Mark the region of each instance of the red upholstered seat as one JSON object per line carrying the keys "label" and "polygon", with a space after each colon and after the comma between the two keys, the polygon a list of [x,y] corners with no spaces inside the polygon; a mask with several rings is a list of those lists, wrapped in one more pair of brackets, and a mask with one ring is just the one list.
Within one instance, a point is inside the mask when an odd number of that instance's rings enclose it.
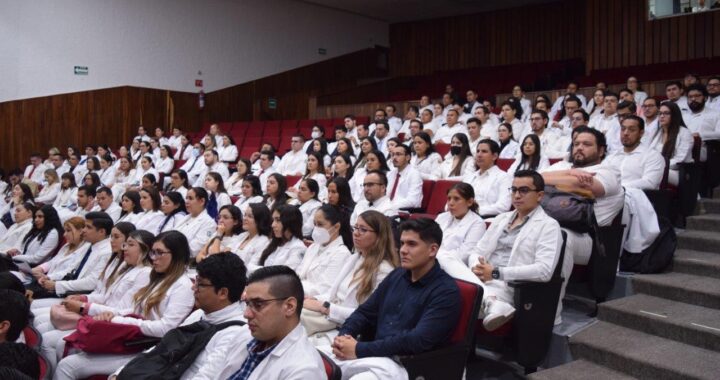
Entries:
{"label": "red upholstered seat", "polygon": [[515,160],[516,159],[499,159],[496,161],[496,165],[502,170],[507,172],[510,167],[511,167]]}
{"label": "red upholstered seat", "polygon": [[[425,208],[427,214],[436,215],[443,212],[445,208],[447,201],[447,193],[452,186],[459,182],[458,181],[444,180],[437,180],[434,184],[427,204]],[[424,198],[423,203],[426,202]]]}
{"label": "red upholstered seat", "polygon": [[179,169],[181,167],[185,164],[186,160],[175,160],[174,163],[174,169]]}
{"label": "red upholstered seat", "polygon": [[27,325],[23,330],[23,335],[25,340],[25,344],[31,348],[35,349],[39,349],[42,343],[42,335],[31,325]]}
{"label": "red upholstered seat", "polygon": [[303,177],[299,176],[295,175],[296,176],[290,175],[289,176],[285,176],[288,188],[289,187],[293,186]]}
{"label": "red upholstered seat", "polygon": [[427,180],[423,180],[422,190],[423,198],[423,199],[421,203],[421,208],[427,210],[427,208],[431,198],[435,183],[435,181]]}
{"label": "red upholstered seat", "polygon": [[552,165],[558,162],[563,161],[563,159],[559,158],[553,158],[549,159],[550,166],[551,165]]}
{"label": "red upholstered seat", "polygon": [[441,143],[437,143],[433,145],[436,151],[441,157],[445,157],[450,150],[450,144]]}
{"label": "red upholstered seat", "polygon": [[342,377],[341,373],[341,369],[329,358],[321,351],[318,351],[322,359],[325,370],[327,376],[327,380],[340,380]]}

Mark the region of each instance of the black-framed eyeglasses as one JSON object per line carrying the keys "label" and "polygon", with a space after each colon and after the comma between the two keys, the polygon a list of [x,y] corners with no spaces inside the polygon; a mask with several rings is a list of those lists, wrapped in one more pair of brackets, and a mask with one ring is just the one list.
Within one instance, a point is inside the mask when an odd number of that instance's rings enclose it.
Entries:
{"label": "black-framed eyeglasses", "polygon": [[383,184],[380,183],[363,183],[362,187],[363,186],[365,188],[371,187],[376,185],[378,186]]}
{"label": "black-framed eyeglasses", "polygon": [[530,192],[535,192],[539,191],[536,189],[532,189],[526,186],[518,187],[513,186],[508,189],[511,193],[512,194],[518,193],[522,196],[526,195]]}
{"label": "black-framed eyeglasses", "polygon": [[171,251],[167,251],[157,250],[153,249],[148,252],[148,257],[149,255],[150,259],[155,259],[161,257],[159,256],[167,255],[171,255],[172,253]]}
{"label": "black-framed eyeglasses", "polygon": [[196,288],[209,287],[214,287],[214,285],[210,284],[206,284],[200,283],[200,279],[197,276],[192,279],[192,283],[194,284]]}
{"label": "black-framed eyeglasses", "polygon": [[245,303],[249,309],[253,311],[254,312],[259,312],[267,304],[274,301],[283,301],[291,297],[289,296],[285,297],[269,299],[256,299],[246,300]]}
{"label": "black-framed eyeglasses", "polygon": [[373,230],[362,226],[360,226],[354,225],[356,226],[352,226],[353,233],[354,232],[358,232],[363,235],[369,232],[377,232]]}

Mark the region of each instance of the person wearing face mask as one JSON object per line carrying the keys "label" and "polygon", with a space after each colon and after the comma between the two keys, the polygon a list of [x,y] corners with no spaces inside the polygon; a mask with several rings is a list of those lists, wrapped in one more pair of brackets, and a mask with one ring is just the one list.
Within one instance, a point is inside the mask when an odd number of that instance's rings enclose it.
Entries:
{"label": "person wearing face mask", "polygon": [[205,146],[200,143],[196,143],[193,148],[191,156],[180,169],[187,173],[189,183],[195,183],[201,172],[205,166],[203,154],[205,150]]}
{"label": "person wearing face mask", "polygon": [[[474,169],[474,159],[467,136],[461,133],[457,133],[452,138],[450,151],[441,165],[441,178],[444,179],[460,180],[465,175],[473,171]],[[471,124],[476,127],[476,123]]]}
{"label": "person wearing face mask", "polygon": [[350,252],[343,240],[342,230],[349,230],[349,224],[338,209],[328,204],[319,207],[313,216],[314,229],[312,233],[313,243],[308,248],[298,270],[298,274],[302,282],[306,297],[312,297],[326,292],[331,288],[344,264],[350,257]]}

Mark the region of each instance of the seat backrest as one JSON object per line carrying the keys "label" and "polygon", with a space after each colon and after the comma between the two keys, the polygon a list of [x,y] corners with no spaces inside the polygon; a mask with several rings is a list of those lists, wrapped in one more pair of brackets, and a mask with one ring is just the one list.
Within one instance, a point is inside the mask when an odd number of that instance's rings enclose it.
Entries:
{"label": "seat backrest", "polygon": [[483,288],[473,283],[457,279],[454,279],[460,292],[461,300],[461,310],[460,317],[450,339],[450,343],[464,343],[469,344],[472,340],[474,336],[477,317],[482,299],[483,293]]}
{"label": "seat backrest", "polygon": [[450,144],[440,143],[433,144],[436,151],[440,156],[444,158],[448,153],[450,150]]}
{"label": "seat backrest", "polygon": [[427,210],[427,208],[431,198],[435,183],[435,181],[429,180],[423,180],[422,186],[422,190],[423,198],[421,204],[421,208]]}
{"label": "seat backrest", "polygon": [[497,164],[498,168],[506,172],[507,172],[512,165],[514,163],[515,159],[506,159],[500,158],[496,161],[496,166]]}
{"label": "seat backrest", "polygon": [[[444,180],[439,180],[435,182],[433,187],[426,206],[424,207],[427,213],[436,215],[443,212],[447,201],[447,193],[452,186],[459,182],[458,181]],[[423,203],[425,203],[425,199],[423,199]]]}
{"label": "seat backrest", "polygon": [[23,336],[25,340],[25,344],[31,348],[35,349],[39,349],[42,343],[42,335],[31,325],[27,325],[23,330]]}
{"label": "seat backrest", "polygon": [[327,357],[322,351],[318,350],[319,353],[322,359],[327,377],[328,380],[340,380],[342,377],[341,370],[334,361]]}
{"label": "seat backrest", "polygon": [[302,177],[303,176],[293,175],[287,175],[289,176],[285,176],[288,188],[289,187],[291,187],[295,185]]}

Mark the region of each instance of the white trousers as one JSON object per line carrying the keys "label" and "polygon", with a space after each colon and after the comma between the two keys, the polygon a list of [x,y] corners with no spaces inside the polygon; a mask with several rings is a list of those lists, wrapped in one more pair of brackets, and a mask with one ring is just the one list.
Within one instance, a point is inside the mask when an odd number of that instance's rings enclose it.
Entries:
{"label": "white trousers", "polygon": [[386,357],[376,357],[362,358],[351,360],[340,360],[333,355],[331,346],[322,346],[317,348],[323,352],[330,358],[341,368],[343,380],[408,380],[408,374],[404,367],[391,359]]}
{"label": "white trousers", "polygon": [[96,375],[109,375],[115,372],[119,368],[125,365],[136,356],[136,354],[120,355],[112,355],[90,354],[83,352],[65,357],[59,363],[53,377],[54,380],[69,380],[82,379]]}

